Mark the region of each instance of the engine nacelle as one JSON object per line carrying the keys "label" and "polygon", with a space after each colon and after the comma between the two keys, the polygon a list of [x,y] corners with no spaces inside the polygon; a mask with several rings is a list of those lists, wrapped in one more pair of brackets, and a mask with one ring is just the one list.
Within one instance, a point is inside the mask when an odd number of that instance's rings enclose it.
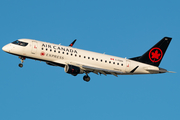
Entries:
{"label": "engine nacelle", "polygon": [[83,70],[78,67],[71,65],[65,65],[64,70],[65,72],[71,74],[71,75],[76,76],[78,74],[83,74],[85,72]]}

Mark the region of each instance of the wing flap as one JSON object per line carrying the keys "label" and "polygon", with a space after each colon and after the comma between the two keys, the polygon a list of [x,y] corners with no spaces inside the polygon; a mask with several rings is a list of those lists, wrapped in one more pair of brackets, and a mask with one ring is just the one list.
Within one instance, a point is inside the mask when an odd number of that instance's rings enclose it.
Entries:
{"label": "wing flap", "polygon": [[101,68],[93,67],[82,65],[82,68],[92,71],[94,71],[94,70],[99,72],[105,75],[108,74],[112,74],[116,76],[117,74],[121,74],[123,72],[118,71],[105,69]]}

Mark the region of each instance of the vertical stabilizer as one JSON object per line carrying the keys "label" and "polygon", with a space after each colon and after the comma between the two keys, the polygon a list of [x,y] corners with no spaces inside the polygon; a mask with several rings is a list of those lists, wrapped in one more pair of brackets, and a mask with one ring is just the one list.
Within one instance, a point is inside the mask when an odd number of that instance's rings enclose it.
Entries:
{"label": "vertical stabilizer", "polygon": [[160,63],[170,43],[172,39],[173,38],[167,37],[165,37],[161,40],[155,45],[145,53],[141,56],[140,57],[132,58],[132,60],[134,60],[144,63],[156,66],[159,66]]}

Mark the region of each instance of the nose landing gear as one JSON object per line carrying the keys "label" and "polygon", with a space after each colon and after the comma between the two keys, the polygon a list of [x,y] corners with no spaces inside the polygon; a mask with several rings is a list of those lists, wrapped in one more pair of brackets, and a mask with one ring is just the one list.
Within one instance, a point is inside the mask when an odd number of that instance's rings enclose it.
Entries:
{"label": "nose landing gear", "polygon": [[21,58],[21,64],[20,62],[19,66],[21,69],[23,67],[23,63],[26,58],[24,57],[19,56],[20,60]]}

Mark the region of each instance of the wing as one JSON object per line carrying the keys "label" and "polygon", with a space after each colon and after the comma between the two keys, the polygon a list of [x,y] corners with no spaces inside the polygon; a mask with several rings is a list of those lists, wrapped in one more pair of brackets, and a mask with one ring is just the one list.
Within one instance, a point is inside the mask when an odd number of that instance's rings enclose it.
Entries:
{"label": "wing", "polygon": [[70,61],[57,60],[59,61],[47,62],[45,62],[49,65],[56,66],[64,67],[66,65],[72,65],[80,68],[87,73],[92,72],[98,75],[98,74],[102,74],[106,76],[107,74],[111,74],[117,77],[117,75],[124,73],[122,71],[112,70],[101,68],[97,67],[93,67],[89,65],[85,64],[87,65],[83,65],[82,63],[77,63],[79,62],[75,63]]}
{"label": "wing", "polygon": [[86,73],[92,72],[98,75],[99,74],[108,75],[106,74],[111,74],[117,77],[118,74],[122,74],[124,72],[112,70],[96,67],[93,67],[89,65],[84,65],[76,63],[69,62],[68,64],[67,62],[67,64],[76,66],[82,69],[86,72],[88,72]]}

